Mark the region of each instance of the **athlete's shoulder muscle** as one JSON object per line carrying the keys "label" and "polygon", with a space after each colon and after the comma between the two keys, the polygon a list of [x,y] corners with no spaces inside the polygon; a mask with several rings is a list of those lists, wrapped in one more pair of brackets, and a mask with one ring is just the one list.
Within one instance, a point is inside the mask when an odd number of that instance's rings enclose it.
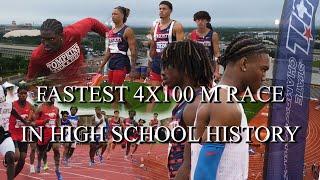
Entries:
{"label": "athlete's shoulder muscle", "polygon": [[184,39],[184,32],[182,24],[179,22],[175,21],[175,23],[173,29],[174,34],[176,37],[178,42],[179,41]]}

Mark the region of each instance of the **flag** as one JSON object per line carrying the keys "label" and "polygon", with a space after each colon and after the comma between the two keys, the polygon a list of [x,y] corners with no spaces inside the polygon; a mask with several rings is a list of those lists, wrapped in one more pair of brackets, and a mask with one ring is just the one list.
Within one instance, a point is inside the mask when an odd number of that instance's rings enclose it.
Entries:
{"label": "flag", "polygon": [[[280,24],[280,30],[277,53],[276,59],[274,65],[273,86],[283,86],[285,91],[284,95],[285,99],[285,103],[275,103],[271,104],[269,122],[269,126],[300,126],[295,139],[298,143],[271,143],[267,145],[264,170],[264,179],[270,180],[279,179],[303,179],[304,156],[305,152],[306,138],[308,123],[308,113],[310,93],[310,86],[312,70],[313,49],[313,45],[315,38],[315,16],[319,0],[286,0],[284,4]],[[288,140],[287,132],[283,137]]]}

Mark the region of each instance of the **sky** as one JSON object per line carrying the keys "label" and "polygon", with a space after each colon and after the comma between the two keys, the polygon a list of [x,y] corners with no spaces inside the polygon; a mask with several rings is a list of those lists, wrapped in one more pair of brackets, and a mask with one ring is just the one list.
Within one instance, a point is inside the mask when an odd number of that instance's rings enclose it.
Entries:
{"label": "sky", "polygon": [[[86,17],[93,17],[103,22],[109,22],[113,8],[120,5],[129,8],[131,11],[127,24],[131,26],[151,26],[153,21],[158,18],[158,5],[161,0],[2,0],[0,8],[0,24],[10,24],[13,19],[19,24],[28,23],[41,24],[46,18],[56,18],[64,24],[69,24]],[[186,27],[194,27],[193,14],[198,11],[205,10],[209,12],[213,20],[212,25],[218,27],[222,26],[237,27],[241,26],[244,27],[275,27],[275,20],[280,18],[284,0],[171,0],[173,7],[172,19],[178,20]],[[320,17],[319,9],[316,16]]]}

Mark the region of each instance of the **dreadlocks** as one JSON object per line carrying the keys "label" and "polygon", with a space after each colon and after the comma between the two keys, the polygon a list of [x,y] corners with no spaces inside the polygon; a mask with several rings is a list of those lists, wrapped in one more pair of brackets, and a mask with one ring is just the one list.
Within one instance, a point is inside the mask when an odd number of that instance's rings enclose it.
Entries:
{"label": "dreadlocks", "polygon": [[208,86],[212,82],[213,78],[213,73],[211,67],[210,60],[205,48],[202,44],[197,43],[190,40],[186,40],[184,41],[174,42],[169,44],[163,51],[162,58],[162,68],[166,68],[171,67],[178,69],[178,71],[187,75],[190,79],[194,81],[194,85],[201,86]]}
{"label": "dreadlocks", "polygon": [[268,51],[264,45],[258,40],[249,36],[240,36],[232,41],[226,49],[224,54],[221,58],[219,63],[223,66],[224,66],[225,68],[228,63],[242,58],[242,57],[254,54],[268,53]]}
{"label": "dreadlocks", "polygon": [[46,30],[50,30],[54,32],[56,34],[61,34],[63,31],[63,27],[61,23],[62,22],[57,21],[59,20],[53,19],[48,19],[46,20],[45,20],[41,26],[40,30],[42,31]]}

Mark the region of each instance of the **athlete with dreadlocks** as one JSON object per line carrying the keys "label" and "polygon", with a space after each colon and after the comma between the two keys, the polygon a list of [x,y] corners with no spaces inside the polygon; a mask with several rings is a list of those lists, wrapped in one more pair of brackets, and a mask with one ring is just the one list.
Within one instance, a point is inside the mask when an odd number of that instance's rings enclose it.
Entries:
{"label": "athlete with dreadlocks", "polygon": [[[190,178],[193,179],[209,180],[216,179],[233,180],[248,179],[249,150],[248,145],[245,141],[246,137],[246,133],[240,132],[242,139],[240,143],[206,143],[207,137],[206,127],[225,126],[236,126],[247,127],[247,120],[242,105],[237,103],[226,103],[228,98],[228,88],[233,87],[237,88],[239,93],[237,96],[244,92],[248,86],[252,92],[256,92],[265,78],[266,72],[269,68],[269,56],[266,48],[259,40],[246,36],[241,36],[232,41],[226,50],[224,55],[221,59],[221,63],[225,68],[222,78],[218,85],[213,88],[211,92],[215,91],[219,91],[219,96],[221,103],[210,102],[199,105],[195,121],[196,128],[194,133],[195,139],[200,139],[201,143],[195,143],[191,144],[191,153],[185,156],[185,160],[191,158],[191,171]],[[214,141],[216,137],[212,134],[210,141]],[[184,166],[185,170],[189,170],[190,164]],[[189,174],[184,171],[185,178]],[[222,135],[218,138],[227,138]],[[190,162],[189,160],[184,162]]]}
{"label": "athlete with dreadlocks", "polygon": [[[109,61],[108,82],[113,86],[117,86],[122,85],[125,79],[126,74],[130,72],[130,77],[133,78],[135,73],[135,68],[137,56],[136,43],[135,35],[133,30],[125,24],[129,15],[130,11],[129,9],[121,6],[119,6],[113,9],[112,16],[112,20],[116,26],[110,31],[109,30],[108,37],[109,43],[104,60],[99,69],[99,72],[101,72],[105,64]],[[116,92],[115,96],[115,100],[113,104],[113,108],[118,109],[116,102],[119,100],[120,94]],[[131,63],[129,58],[127,52],[130,48],[131,56]]]}
{"label": "athlete with dreadlocks", "polygon": [[218,33],[214,32],[210,22],[211,18],[208,12],[204,11],[198,11],[198,12],[194,14],[193,18],[195,22],[197,25],[197,29],[193,30],[188,36],[188,38],[194,41],[202,44],[206,47],[207,53],[211,61],[213,70],[214,70],[214,78],[217,82],[220,78],[219,69],[219,65],[217,64],[217,60],[220,56],[219,40],[219,36]]}
{"label": "athlete with dreadlocks", "polygon": [[40,28],[41,38],[41,43],[32,53],[29,63],[28,72],[26,78],[28,81],[40,76],[47,76],[51,75],[50,78],[54,84],[60,83],[64,84],[83,83],[83,73],[82,71],[85,65],[84,58],[84,54],[81,47],[81,41],[89,31],[93,31],[104,37],[109,30],[106,26],[97,20],[92,18],[86,18],[64,28],[59,20],[53,19],[48,19],[44,21]]}
{"label": "athlete with dreadlocks", "polygon": [[[152,61],[148,63],[149,83],[153,86],[160,86],[162,82],[161,75],[161,56],[164,48],[170,43],[177,41],[182,41],[184,38],[184,33],[183,29],[182,24],[170,18],[173,8],[172,4],[168,1],[161,1],[159,4],[159,11],[160,21],[156,23],[154,27],[152,27],[151,32],[153,35],[152,40],[150,46],[150,56],[152,59]],[[148,104],[147,108],[147,112],[151,112],[155,104],[153,102]]]}
{"label": "athlete with dreadlocks", "polygon": [[[177,126],[181,126],[187,130],[187,126],[193,126],[197,108],[201,99],[201,86],[208,87],[212,83],[213,77],[213,73],[210,64],[210,60],[206,54],[205,48],[202,44],[196,43],[190,40],[179,42],[174,42],[170,44],[164,49],[162,57],[162,68],[163,84],[168,86],[168,88],[172,88],[178,85],[182,90],[188,86],[191,86],[196,96],[194,101],[190,103],[183,101],[174,108],[172,112],[172,119],[169,125],[169,127],[173,128]],[[174,179],[177,173],[184,160],[184,154],[185,146],[190,146],[189,143],[180,143],[170,142],[169,146],[168,167],[170,179]],[[176,135],[176,137],[181,136],[182,131]]]}

